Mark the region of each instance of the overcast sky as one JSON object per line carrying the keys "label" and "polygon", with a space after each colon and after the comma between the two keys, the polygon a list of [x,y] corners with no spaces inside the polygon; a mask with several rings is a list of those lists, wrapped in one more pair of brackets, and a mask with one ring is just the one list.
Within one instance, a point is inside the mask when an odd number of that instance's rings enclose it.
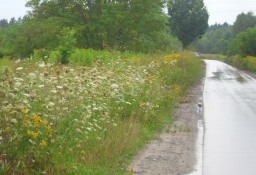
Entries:
{"label": "overcast sky", "polygon": [[[210,26],[212,24],[218,23],[223,24],[221,23],[227,22],[232,25],[235,20],[237,15],[243,12],[248,13],[246,12],[252,11],[255,15],[256,13],[256,0],[204,0],[206,6],[210,15],[209,22]],[[0,0],[0,19],[4,18],[9,20],[12,16],[13,17],[17,18],[25,15],[28,10],[25,6],[27,0]]]}

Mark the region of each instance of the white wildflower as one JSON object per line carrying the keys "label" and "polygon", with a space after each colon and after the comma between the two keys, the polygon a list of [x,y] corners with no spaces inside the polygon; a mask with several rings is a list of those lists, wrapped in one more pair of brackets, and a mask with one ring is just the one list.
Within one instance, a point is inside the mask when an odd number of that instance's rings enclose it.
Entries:
{"label": "white wildflower", "polygon": [[57,90],[51,90],[52,93],[57,93]]}
{"label": "white wildflower", "polygon": [[35,144],[35,142],[31,139],[29,139],[29,141],[31,144]]}
{"label": "white wildflower", "polygon": [[14,80],[17,82],[23,82],[25,80],[21,78],[14,77]]}
{"label": "white wildflower", "polygon": [[56,86],[57,89],[63,89],[63,87],[61,86]]}
{"label": "white wildflower", "polygon": [[41,68],[44,68],[46,66],[44,62],[40,63],[39,64],[38,66]]}
{"label": "white wildflower", "polygon": [[23,95],[28,98],[30,97],[30,95],[26,93],[23,94]]}
{"label": "white wildflower", "polygon": [[21,62],[21,60],[19,59],[15,61],[16,64]]}
{"label": "white wildflower", "polygon": [[29,104],[29,101],[27,100],[23,100],[23,103],[28,104]]}
{"label": "white wildflower", "polygon": [[49,63],[47,63],[47,67],[50,67],[54,64]]}
{"label": "white wildflower", "polygon": [[80,134],[82,134],[82,131],[78,128],[75,130]]}
{"label": "white wildflower", "polygon": [[115,89],[119,88],[119,85],[114,83],[114,84],[111,85],[111,89]]}
{"label": "white wildflower", "polygon": [[27,75],[32,79],[36,79],[37,77],[38,76],[34,73],[32,72]]}
{"label": "white wildflower", "polygon": [[52,102],[49,102],[48,105],[52,107],[52,106],[56,105]]}
{"label": "white wildflower", "polygon": [[38,88],[44,88],[44,85],[38,85]]}
{"label": "white wildflower", "polygon": [[131,105],[131,103],[129,102],[125,102],[126,104]]}
{"label": "white wildflower", "polygon": [[25,69],[22,67],[19,67],[15,70],[18,71]]}

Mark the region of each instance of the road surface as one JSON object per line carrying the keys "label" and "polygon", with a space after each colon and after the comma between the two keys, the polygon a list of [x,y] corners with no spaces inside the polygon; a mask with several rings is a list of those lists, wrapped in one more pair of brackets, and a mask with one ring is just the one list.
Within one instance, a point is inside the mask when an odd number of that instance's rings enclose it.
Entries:
{"label": "road surface", "polygon": [[256,175],[256,80],[249,76],[228,65],[218,61],[205,60],[207,68],[206,73],[206,77],[204,89],[204,128],[203,159],[203,175]]}

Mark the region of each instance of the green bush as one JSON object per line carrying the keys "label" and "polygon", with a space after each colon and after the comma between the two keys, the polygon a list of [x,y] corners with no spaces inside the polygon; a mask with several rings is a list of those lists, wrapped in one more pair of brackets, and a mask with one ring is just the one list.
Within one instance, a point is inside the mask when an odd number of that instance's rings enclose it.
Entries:
{"label": "green bush", "polygon": [[256,57],[248,56],[245,58],[244,59],[244,63],[246,68],[251,71],[256,72]]}
{"label": "green bush", "polygon": [[45,49],[35,49],[33,52],[32,60],[35,61],[42,61],[42,60],[46,62],[48,59],[49,55],[49,51]]}
{"label": "green bush", "polygon": [[70,56],[73,52],[75,48],[76,43],[75,30],[68,27],[66,27],[62,29],[61,33],[58,37],[59,41],[60,39],[60,44],[58,50],[61,56],[60,60],[61,64],[65,64],[69,63],[69,58]]}
{"label": "green bush", "polygon": [[229,55],[239,55],[243,57],[248,56],[256,56],[256,27],[252,27],[254,28],[250,28],[244,32],[239,33],[231,42],[229,46]]}

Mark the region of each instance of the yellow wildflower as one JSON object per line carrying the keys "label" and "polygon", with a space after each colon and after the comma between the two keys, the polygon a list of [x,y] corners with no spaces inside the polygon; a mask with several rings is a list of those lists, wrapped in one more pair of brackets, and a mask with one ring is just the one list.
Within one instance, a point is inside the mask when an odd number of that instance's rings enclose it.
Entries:
{"label": "yellow wildflower", "polygon": [[40,118],[40,123],[44,126],[45,126],[49,123],[48,122],[47,120],[41,120]]}
{"label": "yellow wildflower", "polygon": [[171,54],[164,56],[163,60],[164,64],[165,62],[166,64],[171,62],[172,61],[176,61],[181,58],[181,55],[178,53],[173,53],[175,54]]}
{"label": "yellow wildflower", "polygon": [[40,144],[41,147],[44,148],[47,146],[47,142],[44,140],[42,140]]}
{"label": "yellow wildflower", "polygon": [[35,139],[37,139],[39,135],[37,132],[31,131],[27,131],[27,134]]}
{"label": "yellow wildflower", "polygon": [[30,111],[27,109],[23,109],[20,111],[24,114],[26,114]]}
{"label": "yellow wildflower", "polygon": [[48,135],[52,135],[53,130],[52,129],[50,125],[48,125]]}
{"label": "yellow wildflower", "polygon": [[28,121],[27,117],[26,120],[25,118],[23,122],[26,127],[29,127],[31,123],[29,119]]}
{"label": "yellow wildflower", "polygon": [[32,119],[34,123],[34,125],[36,128],[40,127],[40,123],[41,117],[36,115],[34,115],[33,114]]}

